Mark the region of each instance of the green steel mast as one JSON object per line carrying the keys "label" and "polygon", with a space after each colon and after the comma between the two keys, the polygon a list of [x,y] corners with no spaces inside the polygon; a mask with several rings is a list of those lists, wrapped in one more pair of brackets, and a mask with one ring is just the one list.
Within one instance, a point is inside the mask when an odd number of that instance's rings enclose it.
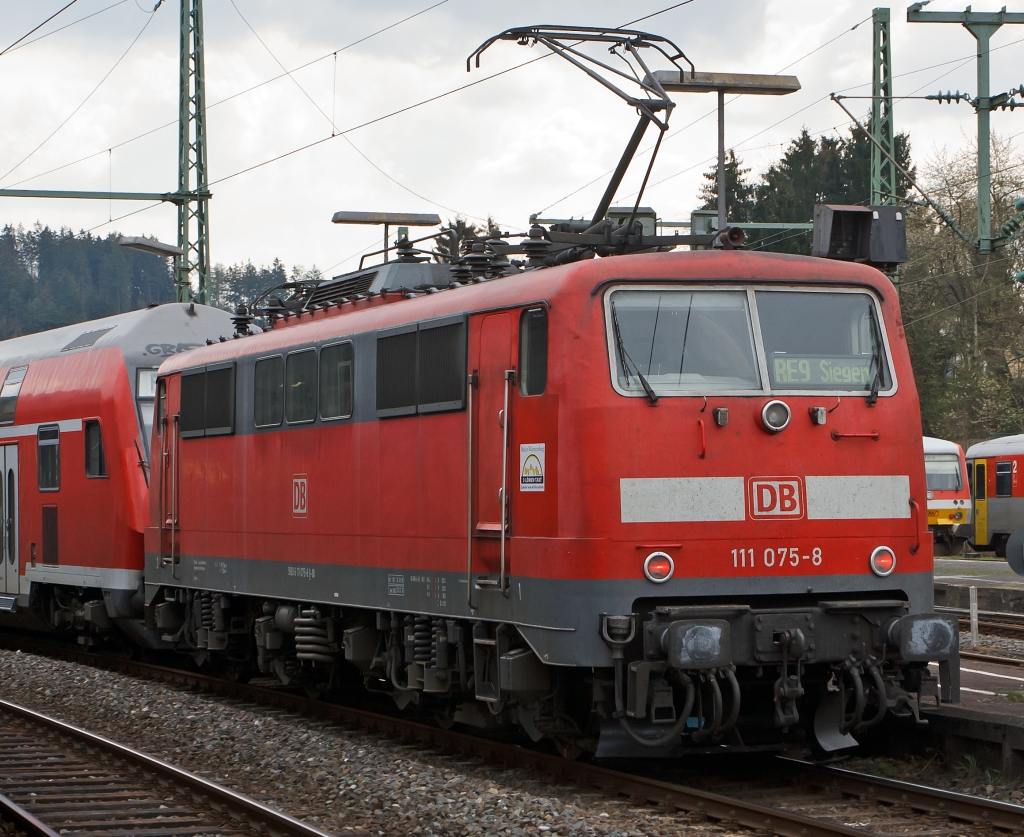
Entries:
{"label": "green steel mast", "polygon": [[178,193],[182,200],[178,204],[178,246],[183,254],[175,259],[175,287],[178,301],[187,301],[192,298],[191,281],[194,272],[197,280],[197,289],[194,295],[195,301],[206,304],[207,298],[207,284],[209,276],[209,223],[208,208],[210,196],[207,175],[207,149],[202,0],[181,0],[179,104],[179,142]]}
{"label": "green steel mast", "polygon": [[[976,108],[978,127],[977,180],[978,184],[978,209],[977,247],[981,254],[990,254],[1006,240],[993,237],[991,225],[990,115],[993,109],[1008,106],[1010,99],[1017,91],[990,96],[990,38],[1004,24],[1024,24],[1024,13],[1007,13],[1004,8],[998,12],[973,12],[969,6],[965,12],[929,12],[921,10],[928,0],[912,4],[907,11],[907,22],[961,23],[977,40],[977,96],[971,103]],[[935,99],[943,102],[941,95]]]}
{"label": "green steel mast", "polygon": [[871,184],[870,203],[874,205],[891,205],[896,203],[897,177],[895,163],[895,139],[892,106],[891,64],[890,45],[890,9],[876,7],[873,11],[873,68],[871,134],[877,142],[871,144],[870,172]]}

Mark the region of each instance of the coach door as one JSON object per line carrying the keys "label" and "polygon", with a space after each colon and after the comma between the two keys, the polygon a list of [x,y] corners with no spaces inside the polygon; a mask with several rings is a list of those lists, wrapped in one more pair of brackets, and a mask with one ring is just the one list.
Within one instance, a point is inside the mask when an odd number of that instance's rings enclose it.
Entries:
{"label": "coach door", "polygon": [[17,445],[2,445],[0,449],[0,463],[2,470],[0,477],[0,488],[2,516],[2,526],[0,530],[3,540],[2,547],[3,569],[2,578],[3,591],[9,594],[20,594],[20,570],[18,546],[18,512],[19,508],[18,495],[18,452]]}
{"label": "coach door", "polygon": [[987,513],[987,466],[985,461],[976,461],[974,465],[975,471],[973,484],[974,490],[974,528],[975,532],[973,543],[976,547],[988,545],[989,541]]}
{"label": "coach door", "polygon": [[514,391],[514,371],[512,365],[513,320],[508,312],[485,315],[480,323],[478,341],[470,353],[470,373],[474,376],[472,386],[471,487],[471,536],[470,573],[475,579],[482,574],[487,577],[476,581],[482,586],[500,586],[508,575],[508,556],[506,552],[508,529],[508,450],[510,427],[509,411]]}

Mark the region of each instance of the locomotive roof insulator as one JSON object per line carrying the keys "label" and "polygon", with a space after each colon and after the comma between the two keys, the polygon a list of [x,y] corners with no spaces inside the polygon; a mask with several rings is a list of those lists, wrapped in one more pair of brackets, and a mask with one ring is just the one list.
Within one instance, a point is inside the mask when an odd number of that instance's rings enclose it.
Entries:
{"label": "locomotive roof insulator", "polygon": [[231,319],[235,329],[235,335],[241,337],[247,336],[251,334],[250,327],[254,319],[245,305],[239,305]]}

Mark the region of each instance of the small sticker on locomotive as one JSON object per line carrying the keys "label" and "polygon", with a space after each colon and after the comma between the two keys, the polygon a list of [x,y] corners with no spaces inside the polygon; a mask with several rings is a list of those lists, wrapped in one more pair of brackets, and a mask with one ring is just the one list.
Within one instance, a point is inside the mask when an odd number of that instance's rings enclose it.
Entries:
{"label": "small sticker on locomotive", "polygon": [[405,580],[404,575],[394,574],[388,574],[388,596],[405,596]]}
{"label": "small sticker on locomotive", "polygon": [[293,475],[292,488],[292,511],[293,517],[306,517],[308,510],[308,481],[306,473]]}
{"label": "small sticker on locomotive", "polygon": [[526,492],[544,491],[545,479],[545,444],[520,444],[520,490]]}
{"label": "small sticker on locomotive", "polygon": [[751,478],[748,482],[748,506],[751,517],[800,518],[804,516],[805,503],[803,485],[801,479],[794,477],[768,477],[766,478]]}

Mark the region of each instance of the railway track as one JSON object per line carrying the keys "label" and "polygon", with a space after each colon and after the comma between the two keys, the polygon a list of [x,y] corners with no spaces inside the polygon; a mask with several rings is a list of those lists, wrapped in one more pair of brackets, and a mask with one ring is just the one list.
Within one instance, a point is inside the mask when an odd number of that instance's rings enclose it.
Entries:
{"label": "railway track", "polygon": [[[822,837],[838,835],[923,835],[938,837],[1024,832],[1024,807],[779,757],[746,760],[687,772],[657,762],[613,767],[564,759],[549,753],[361,709],[317,701],[288,692],[218,679],[205,675],[18,638],[2,636],[0,644],[175,685],[203,689],[226,698],[284,710],[381,735],[416,746],[478,759],[490,765],[532,768],[557,782],[598,789],[613,796],[629,796],[635,803],[659,805],[683,814],[686,821],[712,823],[778,837]],[[753,769],[737,776],[736,765],[745,763]],[[299,823],[310,834],[322,834]],[[274,834],[276,823],[266,827]]]}
{"label": "railway track", "polygon": [[329,837],[319,830],[211,782],[132,749],[18,705],[0,700],[0,818],[13,824],[17,830],[32,837],[68,837],[73,834],[94,837],[193,837],[268,834],[274,837]]}
{"label": "railway track", "polygon": [[[1004,612],[978,611],[978,624],[979,632],[1016,639],[1024,639],[1024,614]],[[957,617],[960,623],[960,631],[970,630],[970,615],[969,610],[960,608],[940,607],[935,607],[935,611],[953,614]]]}

